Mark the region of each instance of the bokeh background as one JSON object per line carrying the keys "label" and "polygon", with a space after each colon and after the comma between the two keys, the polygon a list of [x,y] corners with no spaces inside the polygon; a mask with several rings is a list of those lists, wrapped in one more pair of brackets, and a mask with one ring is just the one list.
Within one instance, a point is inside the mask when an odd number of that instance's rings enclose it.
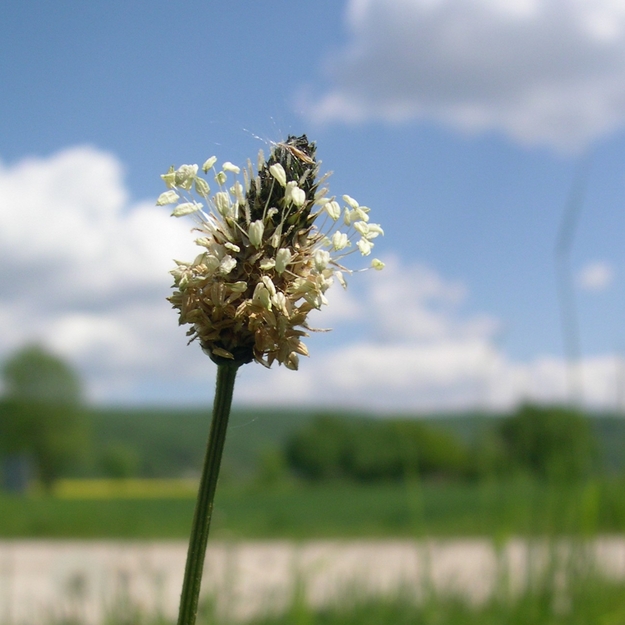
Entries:
{"label": "bokeh background", "polygon": [[568,258],[578,320],[584,404],[609,409],[620,407],[623,376],[623,202],[625,195],[625,8],[607,1],[393,0],[301,3],[187,2],[40,2],[28,0],[5,7],[0,55],[0,159],[0,358],[35,340],[69,361],[83,375],[89,400],[101,404],[196,404],[211,401],[213,370],[198,349],[188,347],[167,302],[172,258],[193,255],[188,224],[153,204],[163,187],[159,175],[172,164],[203,161],[212,154],[239,164],[293,132],[314,138],[335,195],[349,194],[368,206],[387,233],[374,250],[388,265],[386,272],[353,276],[347,293],[335,292],[317,324],[335,331],[311,339],[311,356],[297,373],[246,366],[237,389],[238,404],[324,404],[387,410],[506,409],[525,399],[560,403],[568,397],[554,249],[575,179],[583,178],[582,200]]}
{"label": "bokeh background", "polygon": [[[533,623],[624,622],[625,532],[625,245],[625,3],[608,0],[320,0],[313,2],[172,0],[21,0],[1,8],[0,62],[0,623],[22,622],[88,623],[84,607],[105,595],[97,584],[120,571],[124,554],[107,543],[99,555],[77,539],[156,541],[127,546],[128,568],[119,586],[125,592],[145,573],[140,564],[160,552],[165,568],[150,569],[146,588],[158,577],[175,607],[214,387],[215,367],[196,345],[189,345],[168,302],[173,258],[194,258],[190,220],[174,219],[154,201],[165,188],[160,177],[172,164],[201,163],[211,156],[240,165],[293,133],[315,140],[333,194],[355,197],[385,229],[372,254],[386,262],[385,271],[354,273],[345,292],[335,285],[313,324],[333,330],[312,335],[299,372],[248,365],[239,374],[212,529],[217,548],[247,540],[284,540],[289,550],[303,540],[402,540],[481,541],[449,552],[451,576],[486,554],[493,565],[493,589],[508,582],[506,549],[516,544],[529,561],[525,590],[485,603],[433,599],[416,614],[414,602],[358,604],[346,618],[323,623]],[[529,538],[539,536],[548,544],[598,546],[607,533],[614,537],[607,551],[620,561],[609,581],[582,550],[540,552],[532,569]],[[293,585],[291,624],[318,622],[299,604],[298,583],[287,566],[283,572]],[[41,590],[60,610],[57,622],[33,600]],[[119,623],[129,623],[127,605],[120,601]],[[167,551],[162,539],[177,540],[175,558]]]}

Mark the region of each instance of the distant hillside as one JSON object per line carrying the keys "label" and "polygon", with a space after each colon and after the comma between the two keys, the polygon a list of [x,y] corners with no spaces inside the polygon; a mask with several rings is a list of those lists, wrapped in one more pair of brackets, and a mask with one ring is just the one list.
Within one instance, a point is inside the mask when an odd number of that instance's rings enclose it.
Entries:
{"label": "distant hillside", "polygon": [[[588,416],[592,431],[596,437],[599,448],[599,455],[603,465],[609,472],[619,472],[625,470],[625,416],[612,413],[590,413]],[[507,415],[501,415],[470,413],[434,415],[422,417],[430,423],[435,424],[452,432],[467,442],[475,442],[481,437],[498,428]]]}
{"label": "distant hillside", "polygon": [[[198,472],[203,458],[210,422],[210,409],[120,409],[93,409],[93,422],[94,458],[102,457],[110,447],[125,446],[136,451],[139,463],[138,468],[140,474],[149,477],[192,475]],[[255,410],[235,410],[231,416],[222,469],[223,477],[244,477],[255,472],[260,455],[266,450],[280,448],[288,436],[310,418],[312,413],[297,409]],[[98,473],[98,464],[90,469]]]}
{"label": "distant hillside", "polygon": [[[118,408],[118,409],[93,409],[93,462],[89,470],[92,475],[103,471],[97,460],[106,454],[107,449],[125,447],[135,451],[138,475],[158,477],[193,475],[197,473],[202,462],[210,421],[210,409],[178,409]],[[321,410],[279,408],[275,409],[235,409],[232,414],[224,455],[222,474],[226,478],[246,478],[256,473],[260,458],[268,451],[282,450],[286,440],[316,415],[328,412]],[[478,413],[460,413],[456,414],[418,416],[403,414],[392,417],[423,419],[430,425],[445,429],[469,444],[475,443],[498,428],[505,417]],[[590,417],[591,426],[597,438],[602,464],[610,471],[625,471],[625,417],[607,414],[598,414]],[[362,413],[335,412],[342,416],[372,416]]]}
{"label": "distant hillside", "polygon": [[600,445],[600,453],[605,468],[612,472],[621,472],[625,471],[625,419],[624,415],[606,414],[590,416],[590,423]]}

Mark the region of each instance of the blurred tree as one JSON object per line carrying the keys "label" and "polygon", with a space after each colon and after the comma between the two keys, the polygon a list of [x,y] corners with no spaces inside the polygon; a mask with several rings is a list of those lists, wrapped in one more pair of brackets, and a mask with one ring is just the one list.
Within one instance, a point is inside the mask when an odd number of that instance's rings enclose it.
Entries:
{"label": "blurred tree", "polygon": [[36,345],[30,345],[13,354],[4,365],[3,372],[5,396],[12,400],[50,404],[76,405],[82,403],[82,392],[80,378],[64,361]]}
{"label": "blurred tree", "polygon": [[359,418],[329,415],[322,415],[314,419],[288,441],[286,454],[290,467],[305,478],[314,479],[341,477],[362,481],[397,480],[418,474],[426,477],[463,478],[471,475],[470,456],[467,448],[453,434],[414,419],[381,419]]}
{"label": "blurred tree", "polygon": [[259,486],[266,487],[274,487],[282,483],[285,483],[285,479],[288,475],[288,469],[285,457],[282,449],[273,446],[262,449],[258,461],[256,482]]}
{"label": "blurred tree", "polygon": [[587,420],[582,413],[570,408],[529,405],[524,405],[502,423],[501,432],[506,449],[513,464],[542,478],[563,481],[577,480],[589,474],[593,467],[597,449],[597,443]]}
{"label": "blurred tree", "polygon": [[509,473],[511,464],[510,455],[502,436],[499,427],[495,426],[484,429],[473,441],[470,448],[470,463],[472,476],[478,479],[488,479],[508,473]]}
{"label": "blurred tree", "polygon": [[137,450],[133,447],[124,443],[118,442],[107,445],[102,454],[100,462],[101,467],[105,475],[110,478],[123,479],[134,477],[138,474],[140,465],[140,458]]}
{"label": "blurred tree", "polygon": [[35,345],[22,348],[6,361],[2,370],[4,385],[4,396],[0,406],[0,451],[9,458],[18,456],[32,458],[36,473],[45,487],[49,488],[57,477],[86,453],[87,435],[87,423],[86,412],[83,407],[80,378],[64,361]]}
{"label": "blurred tree", "polygon": [[342,470],[345,442],[350,435],[344,418],[327,415],[319,415],[303,428],[290,437],[286,444],[286,457],[291,468],[305,477],[311,479],[327,479],[341,476]]}

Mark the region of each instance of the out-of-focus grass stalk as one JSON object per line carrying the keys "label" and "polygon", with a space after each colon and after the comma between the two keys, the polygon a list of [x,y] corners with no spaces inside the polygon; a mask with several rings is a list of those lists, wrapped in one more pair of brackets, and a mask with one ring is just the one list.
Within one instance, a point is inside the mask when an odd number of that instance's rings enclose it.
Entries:
{"label": "out-of-focus grass stalk", "polygon": [[211,426],[192,526],[181,597],[178,625],[193,625],[196,620],[207,543],[216,487],[226,435],[231,406],[235,380],[239,365],[235,363],[218,364],[217,379]]}

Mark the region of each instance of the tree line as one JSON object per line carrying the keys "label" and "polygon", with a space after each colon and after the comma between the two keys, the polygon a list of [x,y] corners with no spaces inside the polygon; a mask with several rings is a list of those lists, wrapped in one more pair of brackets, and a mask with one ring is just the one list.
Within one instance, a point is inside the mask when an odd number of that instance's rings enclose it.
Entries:
{"label": "tree line", "polygon": [[[414,477],[435,480],[470,480],[522,472],[540,479],[576,480],[602,470],[600,446],[589,421],[581,412],[566,407],[525,405],[505,417],[485,419],[489,424],[472,437],[460,436],[457,431],[438,425],[436,419],[358,417],[326,412],[300,421],[301,425],[267,449],[258,449],[258,478],[270,482],[289,477],[307,481],[350,480],[361,482],[390,481]],[[21,490],[34,479],[48,489],[60,476],[81,475],[117,477],[190,474],[199,464],[203,450],[197,435],[185,436],[189,427],[202,431],[207,426],[208,414],[183,420],[181,415],[148,415],[138,419],[120,414],[114,425],[111,417],[97,421],[100,430],[94,435],[94,412],[86,407],[80,377],[67,363],[39,346],[27,346],[10,357],[2,367],[3,394],[0,398],[0,477],[7,488]],[[103,436],[107,426],[112,432]],[[246,431],[237,430],[239,438]]]}
{"label": "tree line", "polygon": [[599,468],[598,445],[587,419],[582,413],[570,408],[529,405],[522,406],[508,417],[494,421],[494,425],[474,441],[464,441],[457,435],[440,427],[412,418],[347,418],[341,415],[321,414],[291,437],[286,446],[287,464],[295,473],[308,480],[347,479],[361,482],[399,480],[413,475],[428,479],[465,480],[522,472],[541,479],[574,480],[587,476]]}

